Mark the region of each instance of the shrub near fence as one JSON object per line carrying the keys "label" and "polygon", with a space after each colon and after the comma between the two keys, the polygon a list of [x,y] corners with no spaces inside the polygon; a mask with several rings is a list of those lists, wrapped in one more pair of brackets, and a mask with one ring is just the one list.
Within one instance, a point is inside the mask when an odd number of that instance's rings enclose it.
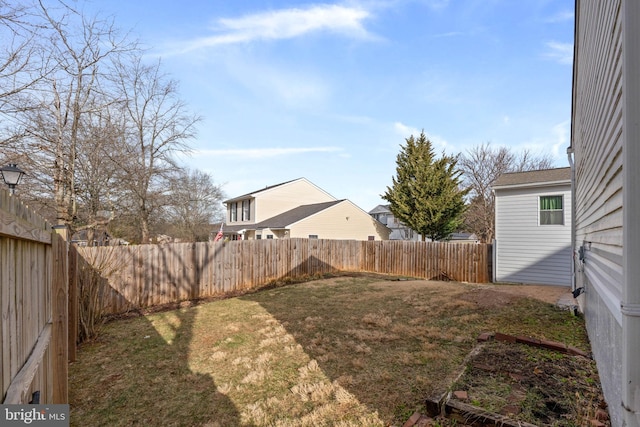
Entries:
{"label": "shrub near fence", "polygon": [[100,292],[105,314],[118,314],[129,310],[259,288],[273,281],[338,272],[367,272],[430,279],[440,279],[479,283],[489,282],[491,277],[491,245],[396,241],[352,241],[309,239],[282,239],[278,240],[253,240],[226,242],[77,248],[85,269],[100,258],[103,271],[110,271],[102,275],[103,283]]}

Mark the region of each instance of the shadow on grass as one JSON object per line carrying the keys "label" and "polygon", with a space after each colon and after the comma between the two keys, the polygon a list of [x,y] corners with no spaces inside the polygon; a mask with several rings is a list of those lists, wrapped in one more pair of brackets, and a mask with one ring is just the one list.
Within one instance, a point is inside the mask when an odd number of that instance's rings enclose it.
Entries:
{"label": "shadow on grass", "polygon": [[[118,328],[109,328],[97,342],[84,345],[75,366],[71,369],[70,385],[71,425],[77,426],[94,425],[107,425],[111,426],[128,425],[153,426],[180,425],[234,426],[241,425],[238,410],[227,396],[219,392],[211,375],[196,373],[189,366],[190,346],[193,339],[193,331],[197,310],[179,309],[155,318],[153,324],[140,318],[119,321]],[[130,343],[126,353],[118,353],[119,343],[124,342]]]}
{"label": "shadow on grass", "polygon": [[461,338],[470,334],[463,332],[465,308],[458,309],[459,318],[442,325],[434,308],[420,306],[430,293],[436,294],[444,289],[447,298],[455,299],[465,289],[453,284],[442,283],[434,285],[425,281],[403,282],[415,287],[399,292],[378,287],[373,282],[380,282],[380,278],[352,277],[339,277],[330,281],[312,282],[244,296],[240,299],[257,302],[286,329],[308,356],[315,361],[331,382],[336,382],[351,394],[370,411],[377,413],[385,424],[402,424],[421,406],[425,398],[448,383],[448,376],[455,370],[473,345],[473,339]]}
{"label": "shadow on grass", "polygon": [[[310,415],[341,420],[350,414],[323,411],[344,396],[340,387],[347,391],[369,411],[379,414],[379,423],[365,425],[401,424],[435,391],[449,383],[447,376],[456,370],[475,343],[475,336],[504,310],[495,308],[486,309],[462,296],[474,290],[472,286],[452,283],[417,281],[413,285],[371,284],[381,280],[341,277],[331,281],[312,282],[284,288],[273,287],[237,298],[228,316],[205,322],[196,319],[200,310],[190,308],[158,313],[141,320],[133,319],[118,321],[118,328],[110,327],[97,344],[85,346],[71,379],[72,398],[72,424],[78,425],[132,425],[197,425],[220,426],[249,425],[245,417],[254,417],[256,424],[273,425],[272,419],[285,419],[295,425],[300,417]],[[178,261],[182,268],[167,277],[177,295],[186,289],[185,296],[200,295],[198,274],[187,266],[197,264],[191,253]],[[263,355],[267,365],[281,353],[282,375],[261,389],[262,380],[244,381],[243,375]],[[314,386],[321,381],[309,374],[307,383],[296,383],[313,361],[329,380],[328,397],[316,400],[300,386]],[[251,338],[242,346],[256,351],[224,352],[219,344],[234,335],[245,334]],[[315,257],[310,257],[296,267],[330,271],[330,267]],[[141,267],[136,272],[140,283],[153,284],[157,274]],[[290,359],[298,351],[292,340],[305,352],[302,361]],[[521,326],[523,313],[519,312],[508,321]],[[245,305],[262,307],[261,311],[238,311]],[[540,310],[533,310],[532,320],[538,321]],[[236,389],[240,382],[252,394]],[[237,331],[223,327],[234,321]],[[255,359],[233,365],[234,360],[250,359]],[[281,329],[287,340],[278,341]],[[236,377],[221,374],[235,370]],[[236,398],[235,403],[219,390]],[[265,379],[271,373],[264,369]]]}

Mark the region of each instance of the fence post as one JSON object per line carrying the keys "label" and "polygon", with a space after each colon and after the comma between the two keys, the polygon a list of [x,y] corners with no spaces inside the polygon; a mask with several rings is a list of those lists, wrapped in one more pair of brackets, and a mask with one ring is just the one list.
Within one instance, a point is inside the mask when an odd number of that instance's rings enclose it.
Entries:
{"label": "fence post", "polygon": [[51,350],[53,358],[53,404],[68,404],[68,297],[67,293],[68,285],[68,252],[67,243],[68,229],[63,226],[54,226],[55,232],[52,237],[52,250],[53,266],[52,289],[52,345]]}

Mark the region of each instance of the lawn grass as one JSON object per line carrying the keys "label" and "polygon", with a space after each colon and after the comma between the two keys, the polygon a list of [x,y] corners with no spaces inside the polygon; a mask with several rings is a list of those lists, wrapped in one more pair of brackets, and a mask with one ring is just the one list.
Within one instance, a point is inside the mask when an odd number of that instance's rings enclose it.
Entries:
{"label": "lawn grass", "polygon": [[480,304],[468,296],[484,287],[451,282],[389,281],[374,277],[337,277],[269,289],[251,294],[131,319],[114,321],[105,325],[98,340],[82,346],[70,370],[71,425],[220,426],[370,426],[401,425],[415,410],[421,410],[425,398],[445,389],[455,377],[481,331],[498,331],[560,341],[587,350],[589,346],[581,319],[548,303],[513,296],[500,305]]}

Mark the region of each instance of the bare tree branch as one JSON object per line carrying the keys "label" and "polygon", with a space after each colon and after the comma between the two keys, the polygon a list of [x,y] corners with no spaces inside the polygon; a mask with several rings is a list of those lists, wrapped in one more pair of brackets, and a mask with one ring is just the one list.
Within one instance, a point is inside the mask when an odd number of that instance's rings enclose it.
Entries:
{"label": "bare tree branch", "polygon": [[492,185],[502,173],[513,172],[521,172],[525,171],[552,168],[553,161],[549,155],[535,155],[528,150],[515,154],[509,149],[505,147],[492,148],[489,142],[471,148],[460,158],[459,165],[463,173],[464,185],[470,188],[468,196],[468,208],[465,215],[465,226],[467,230],[476,234],[481,241],[490,243],[493,238],[495,230],[495,203]]}

